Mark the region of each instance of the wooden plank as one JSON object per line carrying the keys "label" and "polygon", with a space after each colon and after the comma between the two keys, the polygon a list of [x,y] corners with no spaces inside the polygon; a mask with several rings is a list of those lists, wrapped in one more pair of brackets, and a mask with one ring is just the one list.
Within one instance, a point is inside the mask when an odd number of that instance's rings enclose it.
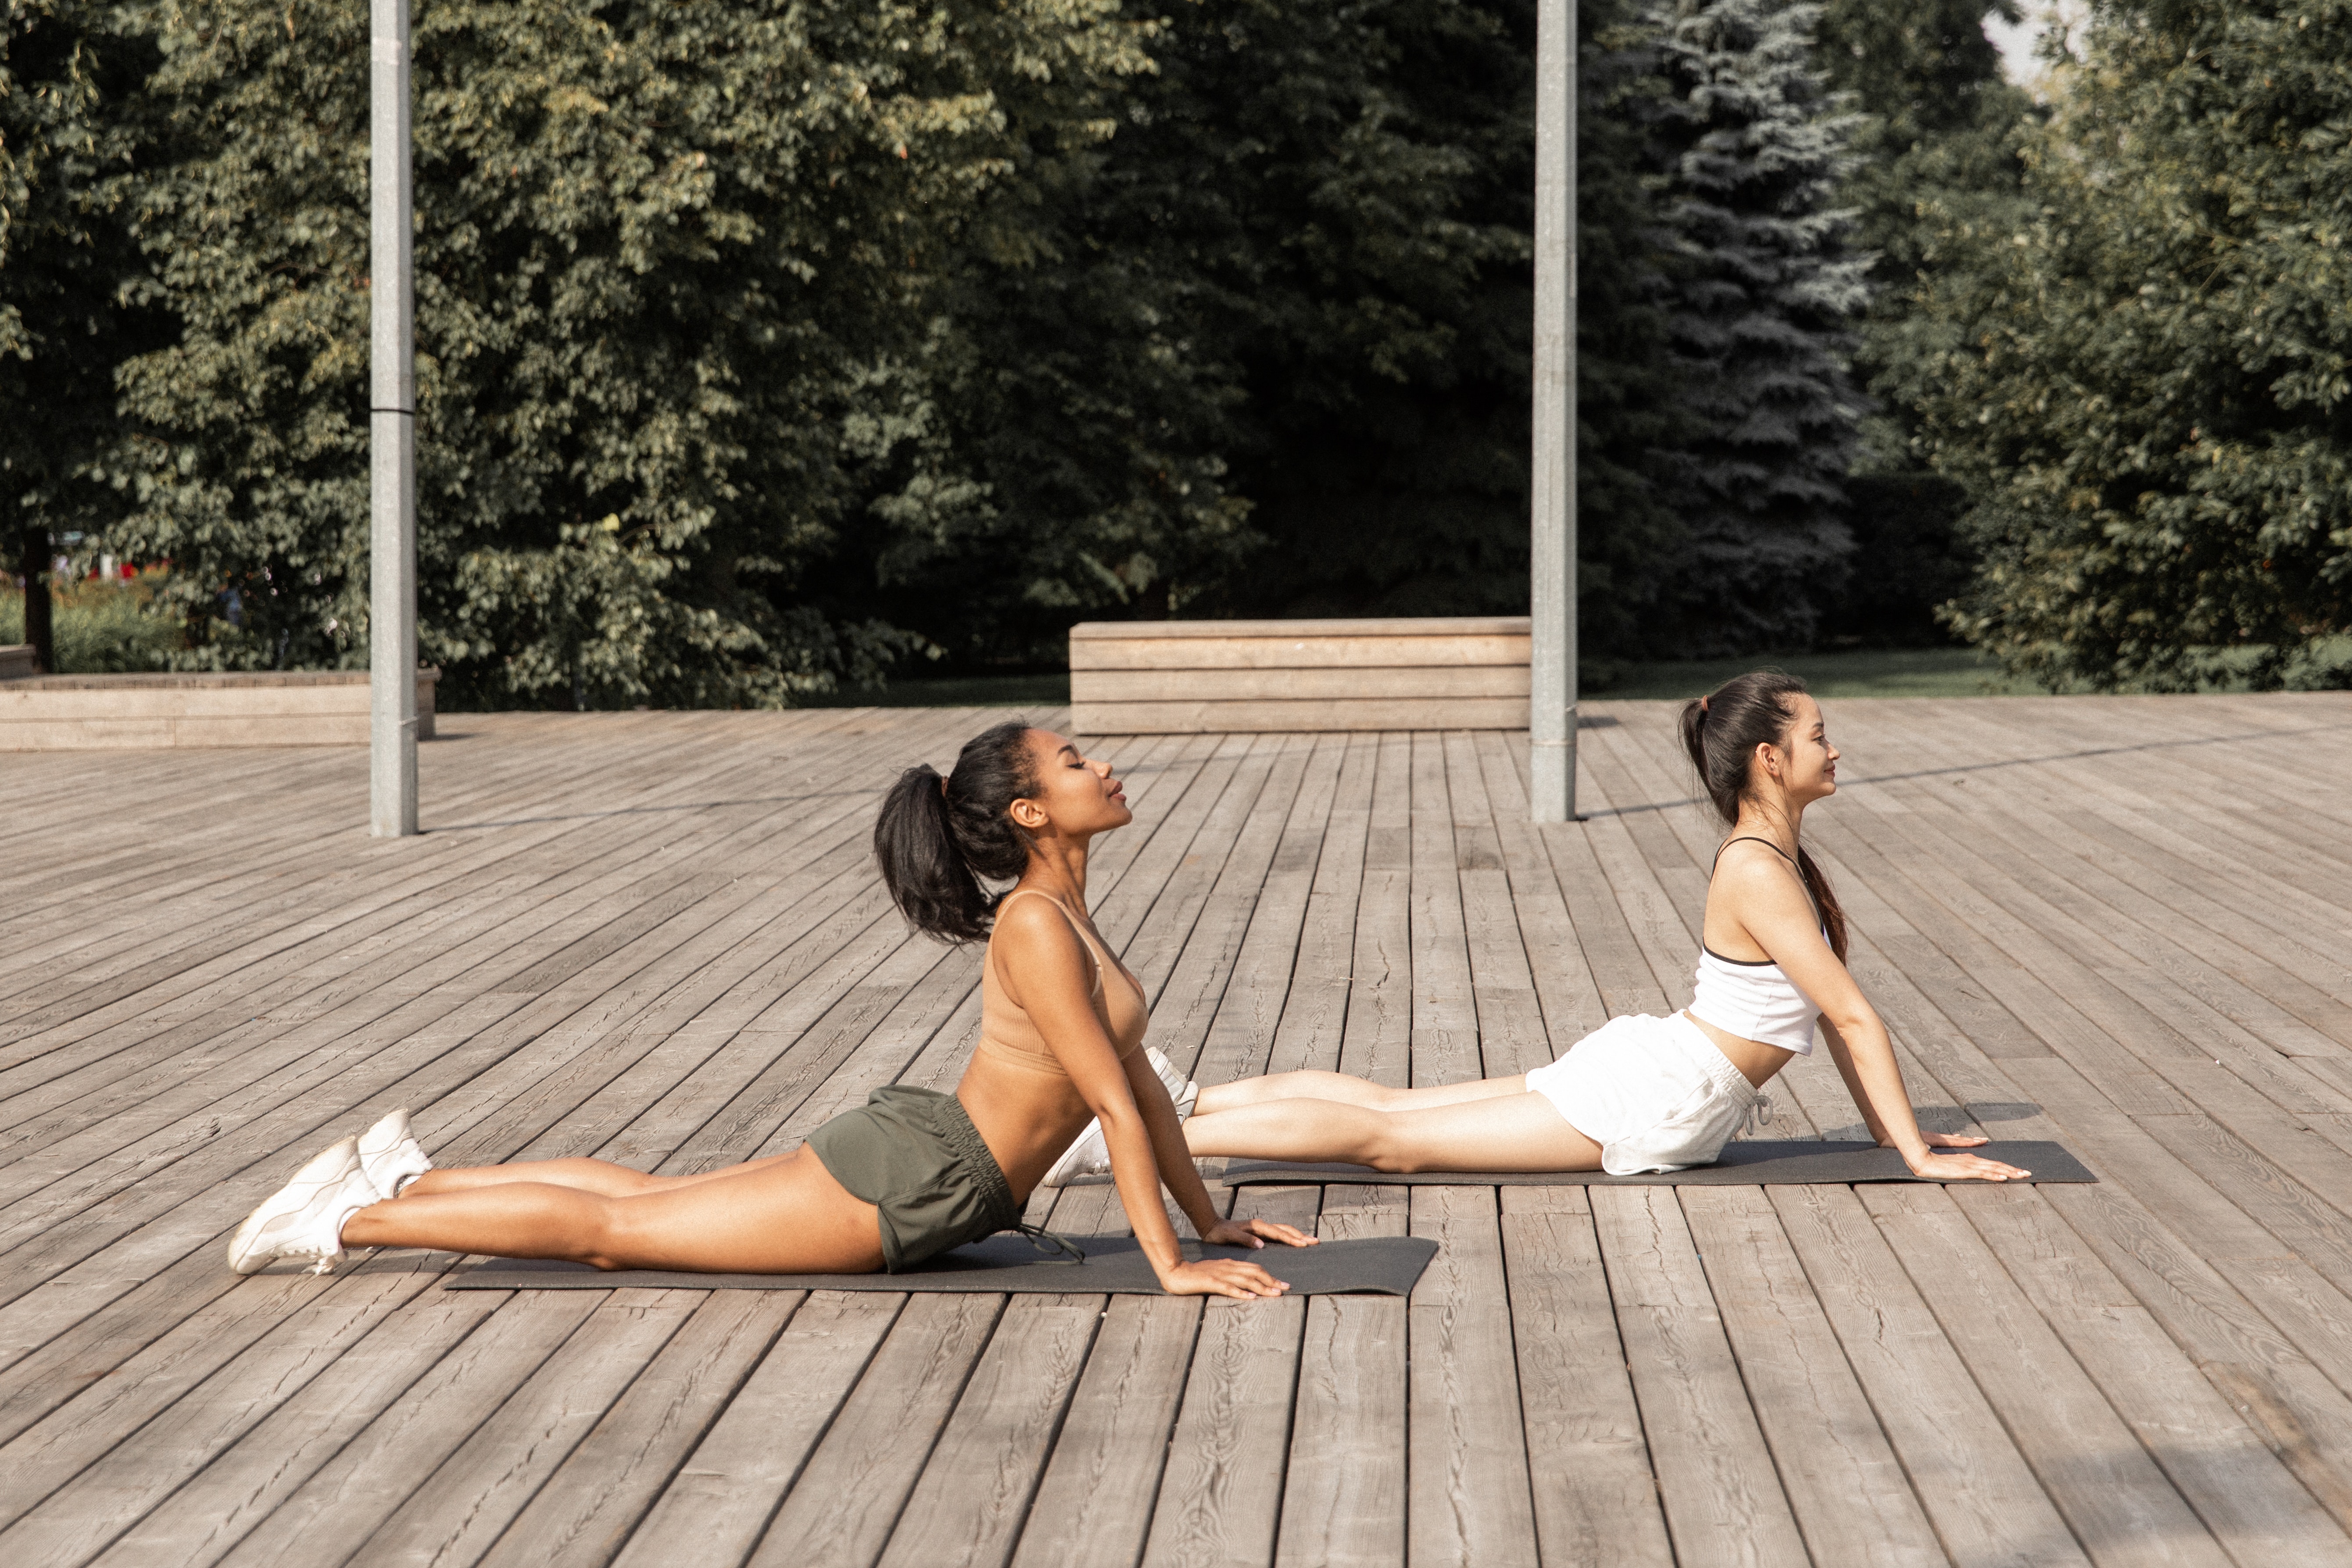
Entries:
{"label": "wooden plank", "polygon": [[1744,1386],[1699,1258],[1671,1187],[1586,1188],[1676,1562],[1689,1568],[1713,1563],[1803,1564],[1810,1559]]}
{"label": "wooden plank", "polygon": [[556,1469],[480,1560],[485,1568],[604,1568],[768,1350],[803,1298],[797,1292],[714,1291],[703,1293],[691,1316]]}
{"label": "wooden plank", "polygon": [[1136,1563],[1144,1547],[1203,1308],[1200,1298],[1111,1297],[1038,1487],[1013,1560],[1015,1568],[1058,1568],[1069,1564]]}
{"label": "wooden plank", "polygon": [[[263,1337],[195,1387],[116,1388],[129,1398],[77,1402],[95,1408],[75,1409],[25,1434],[7,1447],[7,1513],[16,1522],[0,1534],[0,1558],[64,1566],[87,1562],[221,1451],[234,1446],[278,1404],[291,1396],[431,1281],[431,1276],[389,1268],[341,1281],[278,1322]],[[151,1409],[155,1415],[131,1430],[131,1424]]]}
{"label": "wooden plank", "polygon": [[1948,1554],[1958,1564],[2018,1562],[2078,1563],[2089,1561],[1903,1268],[1849,1187],[1765,1188],[1808,1279]]}
{"label": "wooden plank", "polygon": [[1527,727],[1527,699],[1520,697],[1399,697],[1302,700],[1192,700],[1156,701],[1089,702],[1076,709],[1079,725],[1090,731],[1118,731],[1143,734],[1404,731],[1445,728],[1514,730]]}
{"label": "wooden plank", "polygon": [[1501,1230],[1539,1553],[1545,1563],[1606,1563],[1630,1568],[1667,1568],[1675,1560],[1609,1287],[1608,1277],[1584,1188],[1501,1188]]}
{"label": "wooden plank", "polygon": [[341,1562],[397,1510],[417,1486],[470,1437],[605,1300],[606,1292],[525,1292],[504,1306],[398,1400],[343,1447],[220,1559],[239,1567]]}
{"label": "wooden plank", "polygon": [[[1408,1326],[1405,1301],[1378,1296],[1325,1296],[1307,1300],[1274,1562],[1281,1568],[1385,1568],[1403,1563],[1406,1550]],[[1335,1187],[1327,1189],[1316,1233],[1326,1239],[1407,1234],[1407,1190],[1400,1187]]]}
{"label": "wooden plank", "polygon": [[1359,904],[1362,891],[1372,788],[1381,742],[1369,737],[1351,737],[1344,742],[1307,899],[1295,963],[1265,1071],[1339,1070],[1353,987]]}
{"label": "wooden plank", "polygon": [[411,1303],[335,1361],[329,1375],[316,1378],[158,1507],[128,1528],[97,1561],[110,1568],[208,1568],[297,1489],[508,1300],[498,1292],[434,1292]]}
{"label": "wooden plank", "polygon": [[1499,843],[1510,896],[1544,1026],[1544,1057],[1522,1056],[1516,1066],[1506,1067],[1488,1050],[1490,1072],[1525,1070],[1556,1058],[1608,1020],[1608,1008],[1539,832],[1529,818],[1528,804],[1504,736],[1486,731],[1473,737]]}
{"label": "wooden plank", "polygon": [[1760,1427],[1808,1550],[1815,1563],[1944,1564],[1947,1558],[1762,1187],[1677,1189],[1681,1208]]}
{"label": "wooden plank", "polygon": [[1415,734],[1412,750],[1412,1083],[1417,1087],[1475,1080],[1483,1076],[1467,936],[1443,740],[1434,734]]}
{"label": "wooden plank", "polygon": [[[365,1556],[369,1562],[468,1565],[478,1562],[567,1457],[609,1413],[630,1385],[686,1324],[707,1297],[697,1290],[614,1290],[558,1352],[540,1366],[366,1541]],[[309,1537],[284,1562],[340,1563],[351,1545],[323,1531]]]}
{"label": "wooden plank", "polygon": [[1949,1197],[2153,1458],[2233,1557],[2245,1565],[2278,1563],[2340,1563],[2352,1559],[2352,1542],[2149,1313],[2051,1209],[2035,1188],[1949,1188]]}
{"label": "wooden plank", "polygon": [[877,1560],[1004,1306],[1003,1296],[941,1294],[913,1295],[785,1498],[750,1562],[753,1568],[804,1568],[853,1563],[864,1568]]}
{"label": "wooden plank", "polygon": [[995,1567],[1009,1559],[1063,1415],[1108,1305],[1104,1296],[1034,1296],[1013,1297],[934,1450],[881,1559],[884,1568]]}
{"label": "wooden plank", "polygon": [[[1206,1568],[1210,1565],[1261,1565],[1273,1557],[1278,1525],[1285,1463],[1307,1303],[1302,1297],[1242,1301],[1210,1298],[1203,1310],[1179,1415],[1171,1436],[1142,1560],[1145,1568]],[[1318,1194],[1315,1188],[1250,1188],[1236,1200],[1238,1215],[1311,1224]]]}
{"label": "wooden plank", "polygon": [[1495,1189],[1422,1186],[1410,1189],[1412,1234],[1438,1239],[1441,1247],[1413,1292],[1409,1310],[1410,1354],[1408,1553],[1411,1563],[1500,1568],[1538,1561],[1527,1436],[1523,1421]]}
{"label": "wooden plank", "polygon": [[[1319,702],[1337,700],[1526,699],[1530,686],[1526,662],[1397,664],[1291,667],[1173,666],[1158,661],[1147,668],[1115,669],[1072,669],[1072,701],[1085,711],[1176,703]],[[1188,655],[1227,646],[1194,643],[1176,646]]]}
{"label": "wooden plank", "polygon": [[814,1292],[799,1304],[784,1330],[618,1552],[614,1568],[735,1568],[751,1553],[779,1506],[896,1321],[906,1298],[897,1294]]}
{"label": "wooden plank", "polygon": [[1408,1087],[1412,1081],[1412,1043],[1415,1015],[1412,944],[1412,742],[1405,735],[1382,735],[1371,763],[1371,804],[1367,824],[1363,871],[1354,922],[1350,990],[1339,1070],[1393,1087]]}
{"label": "wooden plank", "polygon": [[1920,1289],[1919,1292],[2046,1491],[2095,1561],[2194,1564],[2221,1568],[2231,1560],[2107,1399],[1939,1187],[1857,1187],[1854,1193]]}

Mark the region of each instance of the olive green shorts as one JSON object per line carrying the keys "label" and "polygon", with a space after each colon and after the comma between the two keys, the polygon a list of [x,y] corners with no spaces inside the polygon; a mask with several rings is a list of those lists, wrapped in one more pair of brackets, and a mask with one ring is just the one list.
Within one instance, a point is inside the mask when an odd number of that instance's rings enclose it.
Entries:
{"label": "olive green shorts", "polygon": [[805,1142],[848,1193],[877,1206],[885,1270],[896,1274],[953,1247],[1017,1226],[1021,1214],[1003,1173],[956,1097],[919,1088],[892,1085],[873,1089],[866,1105],[823,1123]]}

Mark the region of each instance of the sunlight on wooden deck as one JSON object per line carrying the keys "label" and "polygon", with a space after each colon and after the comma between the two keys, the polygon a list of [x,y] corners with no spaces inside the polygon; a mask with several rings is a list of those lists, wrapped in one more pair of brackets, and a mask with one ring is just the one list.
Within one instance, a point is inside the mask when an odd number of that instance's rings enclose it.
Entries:
{"label": "sunlight on wooden deck", "polygon": [[[677,1173],[782,1150],[883,1082],[953,1086],[977,1028],[976,958],[910,936],[877,890],[866,847],[879,789],[909,761],[948,762],[982,710],[449,716],[422,755],[425,837],[371,841],[360,750],[36,755],[0,761],[0,1561],[12,1564],[1073,1564],[2352,1563],[2352,696],[1873,700],[1832,706],[1846,787],[1807,825],[1856,925],[1855,970],[1893,1025],[1927,1125],[2065,1142],[2104,1178],[2078,1187],[1243,1188],[1219,1200],[1339,1236],[1414,1232],[1444,1243],[1416,1294],[1224,1306],[1163,1299],[692,1291],[442,1292],[448,1256],[355,1256],[333,1277],[229,1275],[223,1235],[315,1147],[402,1104],[441,1163],[592,1154]],[[1578,826],[1527,824],[1523,737],[1497,731],[1114,738],[1139,822],[1102,846],[1093,888],[1103,928],[1155,996],[1154,1042],[1204,1079],[1314,1066],[1423,1084],[1526,1069],[1613,1015],[1685,1001],[1714,829],[1692,805],[1666,704],[1588,704]],[[1775,1136],[1857,1136],[1857,1118],[1825,1058],[1786,1074]],[[1088,1186],[1031,1209],[1064,1231],[1122,1229],[1110,1190]]]}

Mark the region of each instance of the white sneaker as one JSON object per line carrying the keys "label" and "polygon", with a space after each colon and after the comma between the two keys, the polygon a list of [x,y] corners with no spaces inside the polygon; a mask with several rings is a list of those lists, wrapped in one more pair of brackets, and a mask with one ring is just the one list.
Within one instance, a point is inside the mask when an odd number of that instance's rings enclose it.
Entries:
{"label": "white sneaker", "polygon": [[[1041,1179],[1040,1186],[1056,1187],[1068,1184],[1076,1178],[1108,1174],[1112,1167],[1098,1119],[1091,1121],[1073,1143]],[[1147,1047],[1147,1058],[1170,1093],[1181,1121],[1191,1115],[1200,1093],[1197,1083],[1185,1079],[1166,1057],[1155,1048]]]}
{"label": "white sneaker", "polygon": [[358,1155],[378,1194],[385,1199],[397,1197],[407,1184],[433,1168],[432,1163],[410,1131],[407,1110],[404,1108],[389,1112],[358,1139]]}
{"label": "white sneaker", "polygon": [[340,1233],[353,1213],[382,1200],[360,1159],[357,1139],[346,1137],[306,1163],[287,1184],[253,1212],[232,1237],[227,1252],[229,1265],[238,1274],[250,1274],[283,1258],[314,1259],[313,1273],[328,1273],[343,1253]]}

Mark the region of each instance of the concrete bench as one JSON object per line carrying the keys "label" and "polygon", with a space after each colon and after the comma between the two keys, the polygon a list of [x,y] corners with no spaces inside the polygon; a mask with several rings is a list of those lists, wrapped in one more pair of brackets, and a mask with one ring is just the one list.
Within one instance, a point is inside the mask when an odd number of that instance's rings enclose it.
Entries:
{"label": "concrete bench", "polygon": [[1528,728],[1531,630],[1527,616],[1479,618],[1086,623],[1072,627],[1068,644],[1074,728],[1085,734]]}
{"label": "concrete bench", "polygon": [[[370,695],[367,671],[327,672],[152,673],[33,677],[0,680],[0,752],[190,747],[364,745],[369,741]],[[434,733],[434,697],[439,671],[431,668],[417,672],[418,736],[428,740]]]}

